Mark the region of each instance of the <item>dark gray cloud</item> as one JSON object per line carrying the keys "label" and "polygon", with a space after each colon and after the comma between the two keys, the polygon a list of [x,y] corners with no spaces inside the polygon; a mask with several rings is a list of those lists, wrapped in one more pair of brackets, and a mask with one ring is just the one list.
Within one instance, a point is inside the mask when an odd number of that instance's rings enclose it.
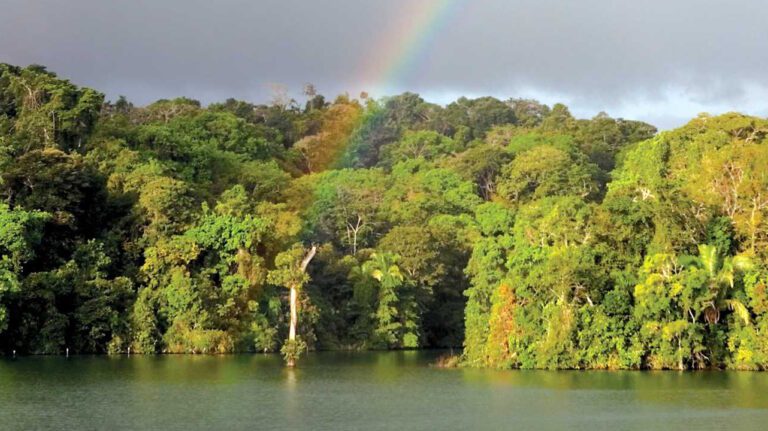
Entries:
{"label": "dark gray cloud", "polygon": [[546,102],[565,101],[579,115],[588,116],[602,110],[617,116],[640,118],[670,127],[702,111],[716,112],[739,110],[760,115],[768,114],[768,3],[761,0],[450,0],[456,8],[392,82],[384,70],[372,73],[366,67],[400,36],[399,22],[407,22],[416,2],[434,3],[439,0],[67,0],[0,0],[0,61],[18,64],[41,63],[79,84],[96,87],[112,98],[122,93],[141,105],[158,98],[184,95],[209,102],[232,96],[257,101],[266,100],[270,83],[282,83],[298,92],[304,82],[313,82],[326,95],[381,87],[388,92],[414,90],[439,103],[460,95],[529,96]]}

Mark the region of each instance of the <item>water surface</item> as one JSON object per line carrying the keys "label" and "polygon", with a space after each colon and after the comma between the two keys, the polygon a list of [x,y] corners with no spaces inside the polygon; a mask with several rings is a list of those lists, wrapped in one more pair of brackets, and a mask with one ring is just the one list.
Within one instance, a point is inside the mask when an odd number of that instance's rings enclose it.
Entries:
{"label": "water surface", "polygon": [[106,429],[110,430],[137,429],[201,430],[216,429],[281,430],[395,430],[606,429],[639,430],[768,429],[768,374],[745,372],[622,372],[447,370],[428,367],[436,352],[379,352],[375,353],[314,353],[304,357],[296,370],[285,369],[277,355],[81,357],[0,358],[0,430],[48,429],[67,430]]}

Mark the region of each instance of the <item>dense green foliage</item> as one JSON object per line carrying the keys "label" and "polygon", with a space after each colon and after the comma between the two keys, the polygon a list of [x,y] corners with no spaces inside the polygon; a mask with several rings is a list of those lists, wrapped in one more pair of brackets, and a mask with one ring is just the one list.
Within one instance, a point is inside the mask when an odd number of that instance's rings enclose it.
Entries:
{"label": "dense green foliage", "polygon": [[610,181],[604,186],[600,163],[558,139],[545,139],[518,155],[500,171],[495,202],[477,208],[476,221],[481,228],[468,268],[473,284],[467,292],[465,358],[468,365],[533,368],[614,368],[693,369],[715,367],[763,370],[766,366],[766,324],[765,252],[768,179],[768,121],[736,114],[717,117],[701,116],[680,129],[626,146],[616,154],[617,167],[610,174]]}
{"label": "dense green foliage", "polygon": [[[659,134],[648,124],[599,115],[589,120],[576,120],[562,104],[549,107],[532,100],[460,99],[442,108],[409,93],[380,100],[342,96],[331,102],[311,91],[304,106],[279,96],[268,106],[232,100],[206,107],[191,99],[163,100],[137,108],[122,98],[112,104],[96,91],[77,87],[38,66],[23,68],[0,64],[0,350],[29,353],[90,352],[198,352],[280,351],[293,358],[303,349],[387,349],[463,346],[465,365],[510,368],[768,368],[768,290],[765,285],[768,236],[768,121],[736,114],[697,118],[678,130]],[[288,344],[288,288],[299,291],[299,338]],[[319,246],[305,274],[296,265],[308,244]]]}

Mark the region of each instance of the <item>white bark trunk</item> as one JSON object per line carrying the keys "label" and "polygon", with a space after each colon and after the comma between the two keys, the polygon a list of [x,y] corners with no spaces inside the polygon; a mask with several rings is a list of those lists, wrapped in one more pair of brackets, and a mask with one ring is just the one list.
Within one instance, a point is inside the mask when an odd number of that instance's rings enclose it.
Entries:
{"label": "white bark trunk", "polygon": [[296,329],[298,317],[297,303],[298,299],[298,292],[296,287],[290,287],[290,319],[289,336],[289,340],[293,341],[296,337]]}
{"label": "white bark trunk", "polygon": [[[290,310],[289,341],[294,341],[296,337],[298,318],[298,286],[290,286]],[[305,272],[308,265],[315,255],[317,250],[317,246],[312,246],[312,247],[302,261],[299,268],[302,273]],[[289,359],[288,363],[288,367],[294,367],[296,362],[292,359]]]}

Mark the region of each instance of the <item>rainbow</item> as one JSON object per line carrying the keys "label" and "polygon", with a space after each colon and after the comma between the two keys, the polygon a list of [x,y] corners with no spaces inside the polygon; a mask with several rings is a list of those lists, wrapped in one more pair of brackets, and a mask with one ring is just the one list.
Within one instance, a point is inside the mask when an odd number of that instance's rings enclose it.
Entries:
{"label": "rainbow", "polygon": [[[389,22],[386,29],[382,31],[377,44],[367,52],[365,61],[361,62],[363,79],[359,81],[365,91],[380,97],[393,94],[400,89],[404,82],[426,56],[431,43],[437,35],[452,19],[467,0],[405,0],[408,7],[398,11],[396,18]],[[361,117],[357,118],[340,142],[336,149],[325,149],[332,154],[325,154],[330,161],[322,170],[349,167],[350,146],[353,136],[367,125],[376,123],[368,123],[376,117],[361,112]],[[319,198],[314,192],[299,210],[304,211]],[[333,132],[325,130],[326,136]]]}
{"label": "rainbow", "polygon": [[420,63],[424,57],[436,35],[457,15],[459,10],[466,0],[407,0],[408,7],[398,13],[396,17],[381,34],[375,48],[370,51],[363,63],[362,73],[364,85],[374,94],[385,95],[395,91]]}
{"label": "rainbow", "polygon": [[[439,32],[447,25],[466,0],[406,0],[407,7],[397,11],[396,17],[389,22],[372,49],[367,51],[366,60],[361,62],[363,78],[358,81],[366,92],[373,96],[384,97],[402,89],[403,82],[417,67],[428,54],[431,43]],[[352,139],[360,130],[364,130],[377,117],[368,116],[361,112],[355,123],[347,125],[348,129],[343,136],[332,140],[338,143],[328,146],[321,158],[327,161],[323,163],[321,169],[348,167],[353,156],[351,147]],[[338,130],[326,129],[324,125],[324,136],[333,136]],[[333,125],[338,126],[342,122],[336,121]]]}

